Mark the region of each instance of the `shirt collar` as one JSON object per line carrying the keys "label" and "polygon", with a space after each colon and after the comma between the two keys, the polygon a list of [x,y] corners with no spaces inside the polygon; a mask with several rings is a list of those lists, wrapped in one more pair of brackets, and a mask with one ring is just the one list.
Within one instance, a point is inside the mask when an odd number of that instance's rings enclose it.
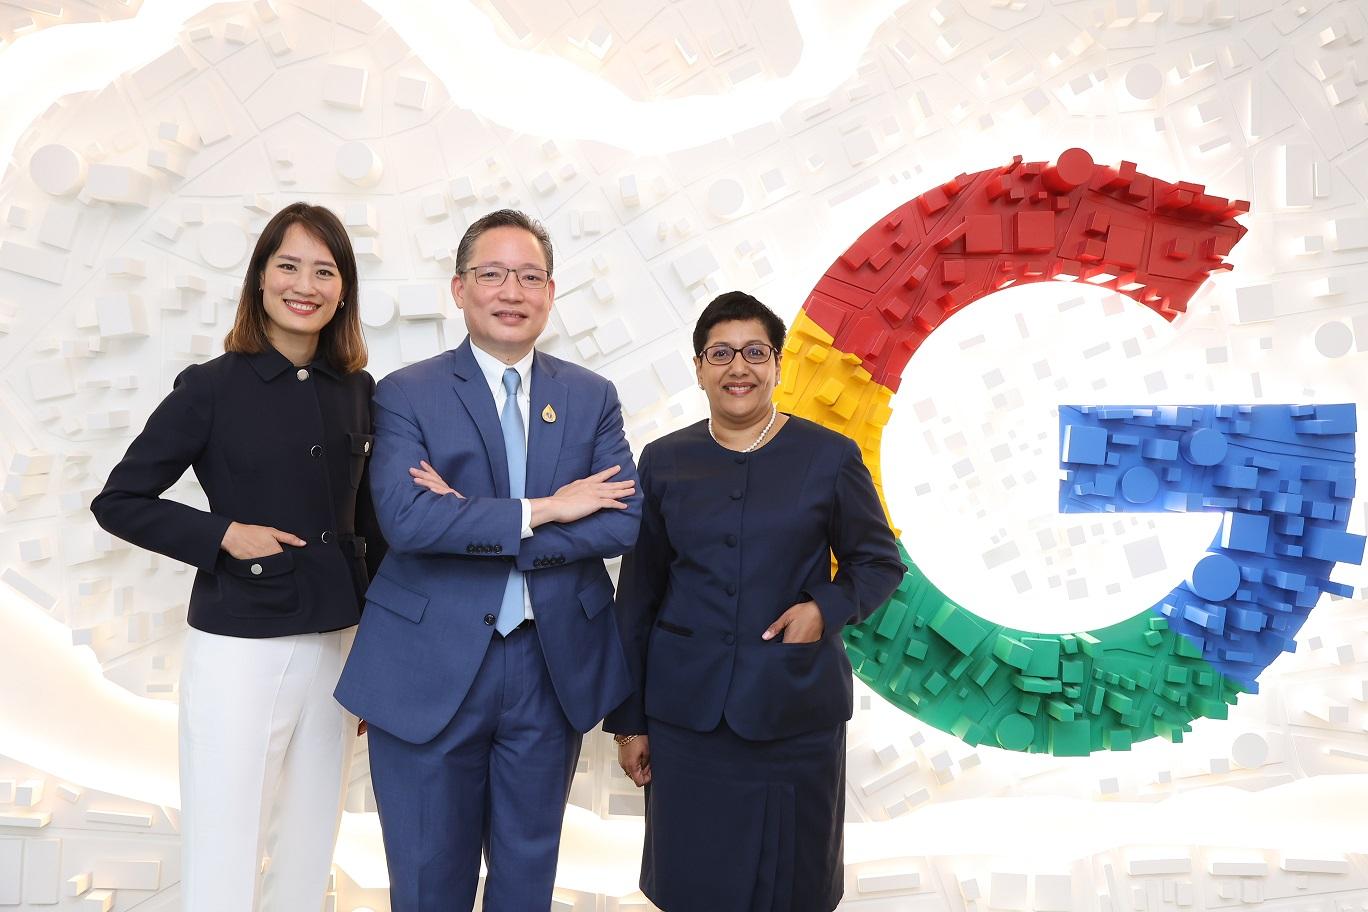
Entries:
{"label": "shirt collar", "polygon": [[503,388],[503,376],[506,369],[510,366],[519,372],[522,395],[530,397],[530,372],[535,351],[531,350],[521,360],[509,366],[492,355],[484,351],[472,342],[471,351],[491,391],[496,397]]}
{"label": "shirt collar", "polygon": [[[261,351],[244,355],[263,381],[272,381],[287,370],[294,371],[295,367],[287,358],[268,344]],[[337,380],[341,375],[324,357],[318,356],[308,365],[309,369],[319,371]]]}

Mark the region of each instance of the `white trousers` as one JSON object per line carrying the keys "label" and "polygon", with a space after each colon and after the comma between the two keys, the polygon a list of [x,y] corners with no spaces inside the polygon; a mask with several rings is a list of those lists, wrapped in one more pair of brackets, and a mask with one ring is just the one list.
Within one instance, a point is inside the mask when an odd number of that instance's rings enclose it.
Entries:
{"label": "white trousers", "polygon": [[259,639],[222,636],[191,629],[185,644],[179,706],[179,755],[183,862],[182,901],[185,912],[317,912],[322,909],[339,825],[358,721],[331,696],[356,633],[350,630]]}

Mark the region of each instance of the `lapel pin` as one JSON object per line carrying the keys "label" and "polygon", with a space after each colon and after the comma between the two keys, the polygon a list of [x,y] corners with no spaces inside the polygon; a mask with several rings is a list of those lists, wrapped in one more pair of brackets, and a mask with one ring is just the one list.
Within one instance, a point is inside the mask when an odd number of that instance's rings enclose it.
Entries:
{"label": "lapel pin", "polygon": [[541,414],[542,419],[547,423],[554,423],[557,419],[557,414],[551,405],[547,403]]}

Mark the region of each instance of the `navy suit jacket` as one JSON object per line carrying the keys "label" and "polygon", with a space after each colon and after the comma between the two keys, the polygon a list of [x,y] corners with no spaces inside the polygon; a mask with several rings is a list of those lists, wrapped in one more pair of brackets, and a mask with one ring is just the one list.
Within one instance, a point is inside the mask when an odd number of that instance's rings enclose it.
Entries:
{"label": "navy suit jacket", "polygon": [[[511,497],[501,427],[492,396],[467,340],[456,349],[392,373],[378,383],[375,396],[375,443],[370,478],[377,517],[391,548],[366,594],[366,610],[336,692],[337,700],[354,713],[409,743],[426,744],[450,722],[469,690],[489,645],[510,567],[524,571],[549,674],[565,716],[580,731],[588,731],[629,693],[630,679],[611,606],[614,590],[602,559],[623,554],[635,541],[640,521],[640,493],[628,499],[627,510],[604,509],[574,523],[543,523],[530,538],[521,538],[521,504]],[[618,397],[610,381],[590,371],[537,351],[531,369],[526,497],[548,496],[567,483],[619,464],[618,480],[638,477],[624,433]],[[415,484],[407,471],[426,459],[461,496],[438,496]]]}

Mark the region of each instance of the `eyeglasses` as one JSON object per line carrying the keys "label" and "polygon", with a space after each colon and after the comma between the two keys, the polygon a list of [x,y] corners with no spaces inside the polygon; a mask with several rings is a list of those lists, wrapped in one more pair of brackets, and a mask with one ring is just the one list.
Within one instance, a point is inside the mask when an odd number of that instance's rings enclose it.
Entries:
{"label": "eyeglasses", "polygon": [[461,272],[473,272],[477,284],[494,287],[502,286],[510,273],[514,273],[520,285],[525,289],[536,290],[544,289],[549,285],[550,276],[547,270],[536,267],[524,267],[512,268],[491,264],[470,267]]}
{"label": "eyeglasses", "polygon": [[725,366],[731,364],[739,351],[746,362],[753,364],[762,364],[770,360],[776,350],[770,345],[759,343],[747,344],[740,349],[736,349],[725,343],[718,343],[704,349],[698,356],[715,366]]}

